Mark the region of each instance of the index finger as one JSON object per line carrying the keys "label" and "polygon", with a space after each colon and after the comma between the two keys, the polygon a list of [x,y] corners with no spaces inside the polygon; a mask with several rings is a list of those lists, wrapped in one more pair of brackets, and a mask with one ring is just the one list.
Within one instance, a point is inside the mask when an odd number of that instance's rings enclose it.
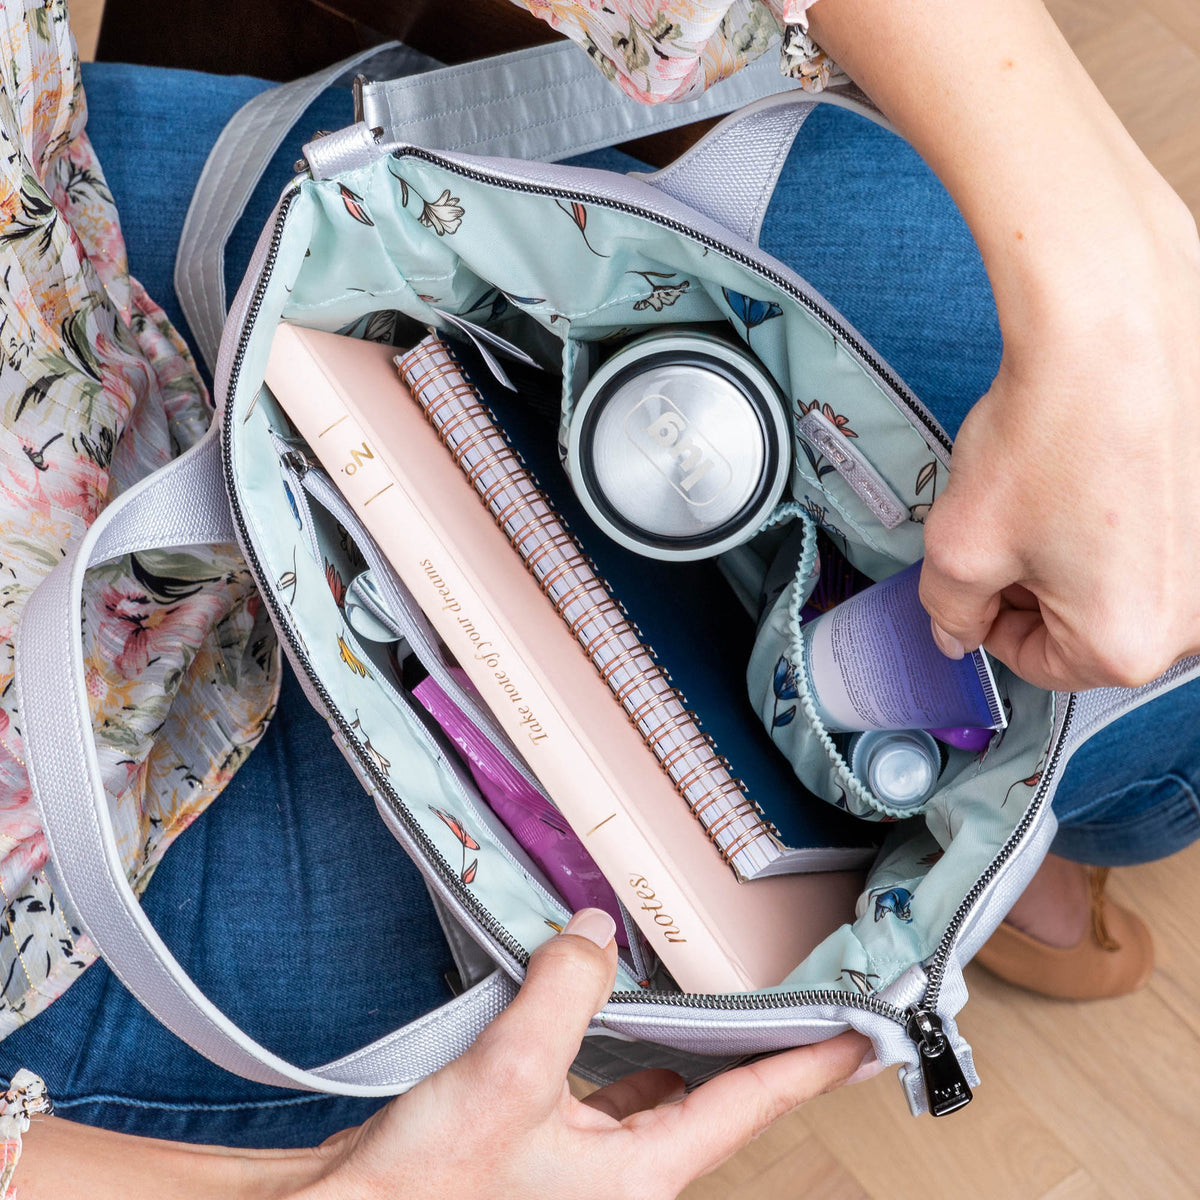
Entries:
{"label": "index finger", "polygon": [[1067,661],[1060,647],[1051,634],[1039,609],[1009,608],[999,613],[984,643],[987,652],[1008,667],[1023,680],[1045,690],[1076,690],[1093,686],[1101,682],[1093,673]]}
{"label": "index finger", "polygon": [[782,1052],[735,1069],[699,1087],[678,1104],[636,1115],[627,1123],[635,1128],[644,1123],[644,1136],[655,1139],[654,1154],[666,1173],[685,1183],[712,1170],[782,1116],[804,1102],[846,1081],[857,1069],[872,1045],[866,1037],[852,1031],[825,1042]]}

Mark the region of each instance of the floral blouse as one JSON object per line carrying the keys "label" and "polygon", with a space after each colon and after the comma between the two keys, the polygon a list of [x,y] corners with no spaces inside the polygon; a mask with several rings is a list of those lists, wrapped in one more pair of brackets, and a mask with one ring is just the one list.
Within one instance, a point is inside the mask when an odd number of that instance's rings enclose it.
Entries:
{"label": "floral blouse", "polygon": [[[21,717],[13,684],[14,637],[26,598],[110,499],[196,442],[212,421],[212,406],[189,353],[158,307],[129,274],[117,211],[85,132],[86,106],[64,0],[4,0],[0,15],[0,574],[0,1037],[37,1015],[95,959],[95,952],[43,874],[48,854],[24,766]],[[138,554],[90,571],[84,606],[86,679],[102,767],[126,869],[136,889],[143,889],[167,847],[220,791],[261,735],[276,696],[275,645],[248,573],[233,547]]]}
{"label": "floral blouse", "polygon": [[582,46],[606,77],[643,104],[689,99],[753,61],[782,35],[781,73],[799,80],[805,90],[816,92],[846,77],[809,36],[807,11],[817,0],[513,0]]}
{"label": "floral blouse", "polygon": [[[212,419],[212,405],[186,346],[128,270],[118,215],[85,131],[86,109],[65,0],[0,0],[0,532],[0,1038],[38,1014],[97,957],[46,877],[47,850],[26,774],[13,670],[15,633],[26,598],[108,501],[200,439]],[[132,554],[90,571],[84,606],[86,680],[100,756],[126,870],[137,891],[144,888],[167,847],[219,793],[264,732],[277,691],[276,644],[246,570],[234,547]],[[756,58],[784,31],[785,69],[817,91],[837,69],[808,38],[804,0],[523,0],[531,11],[584,45],[604,73],[641,102],[676,100],[695,94]]]}

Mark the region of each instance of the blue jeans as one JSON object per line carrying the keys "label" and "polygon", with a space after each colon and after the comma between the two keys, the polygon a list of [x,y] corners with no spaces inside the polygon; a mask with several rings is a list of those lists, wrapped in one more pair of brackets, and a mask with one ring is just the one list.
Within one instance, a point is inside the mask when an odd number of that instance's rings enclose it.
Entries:
{"label": "blue jeans", "polygon": [[[146,890],[145,908],[176,954],[211,997],[267,1047],[307,1065],[338,1057],[449,997],[441,978],[451,962],[417,873],[385,830],[289,672],[276,716],[263,743],[212,808],[171,849]],[[810,117],[763,228],[762,245],[809,277],[877,347],[952,432],[995,373],[1001,347],[991,295],[975,246],[947,195],[914,153],[890,136],[833,108]],[[63,1116],[128,1132],[242,1146],[306,1146],[366,1117],[381,1102],[286,1093],[244,1081],[209,1064],[164,1030],[135,1003],[100,962],[44,1013],[0,1044],[0,1077],[26,1064],[43,1074]],[[187,337],[171,284],[175,246],[195,181],[214,138],[236,107],[268,85],[255,80],[100,64],[84,66],[90,132],[122,216],[132,270]],[[1128,716],[1089,743],[1070,763],[1054,804],[1062,825],[1056,850],[1098,864],[1146,861],[1174,852],[1200,836],[1194,732],[1200,710],[1200,684],[1192,684]],[[256,238],[308,135],[349,122],[351,107],[345,93],[324,96],[303,118],[260,184],[228,250],[229,295],[233,294]],[[616,151],[587,155],[587,162],[625,170],[634,163]]]}

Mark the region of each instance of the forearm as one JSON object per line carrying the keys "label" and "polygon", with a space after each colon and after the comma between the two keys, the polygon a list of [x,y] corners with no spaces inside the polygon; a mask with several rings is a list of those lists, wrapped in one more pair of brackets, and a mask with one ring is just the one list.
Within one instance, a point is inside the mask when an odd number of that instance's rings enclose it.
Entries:
{"label": "forearm", "polygon": [[326,1166],[318,1151],[247,1151],[170,1142],[115,1133],[52,1117],[35,1119],[26,1135],[15,1181],[21,1200],[133,1200],[143,1197],[152,1200],[279,1200],[297,1193],[320,1177]]}
{"label": "forearm", "polygon": [[1131,237],[1185,238],[1195,233],[1185,208],[1136,146],[1091,81],[1038,0],[821,0],[811,11],[813,34],[878,104],[938,174],[965,217],[981,249],[996,296],[1005,337],[1040,328],[1049,315],[1061,313],[1070,294],[1074,312],[1109,275],[1112,231],[1123,230]]}

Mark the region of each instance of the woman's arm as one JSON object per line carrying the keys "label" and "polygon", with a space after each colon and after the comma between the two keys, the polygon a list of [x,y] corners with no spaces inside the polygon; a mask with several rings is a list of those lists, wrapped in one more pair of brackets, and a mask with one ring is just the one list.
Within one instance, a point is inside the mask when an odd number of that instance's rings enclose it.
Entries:
{"label": "woman's arm", "polygon": [[975,234],[995,293],[1004,341],[1002,366],[994,385],[969,414],[955,443],[949,485],[928,516],[922,595],[952,654],[982,643],[1021,674],[1041,686],[1070,687],[1144,683],[1200,643],[1200,493],[1194,466],[1200,459],[1200,241],[1191,215],[1123,129],[1037,0],[821,0],[810,11],[813,35],[869,93],[940,176]]}
{"label": "woman's arm", "polygon": [[155,1140],[107,1131],[53,1117],[35,1118],[23,1139],[24,1146],[14,1181],[20,1200],[137,1200],[141,1197],[169,1200],[276,1200],[299,1193],[320,1178],[324,1166],[314,1151],[244,1151]]}
{"label": "woman's arm", "polygon": [[617,960],[613,919],[599,910],[582,910],[563,932],[535,951],[519,996],[462,1057],[382,1109],[362,1126],[346,1131],[313,1150],[245,1151],[162,1142],[103,1131],[52,1118],[36,1119],[27,1134],[15,1181],[21,1200],[306,1200],[436,1200],[451,1196],[520,1200],[541,1196],[602,1200],[623,1196],[669,1200],[693,1179],[712,1169],[786,1111],[861,1072],[864,1079],[879,1066],[861,1067],[870,1044],[854,1032],[817,1045],[788,1051],[726,1073],[685,1096],[679,1077],[665,1070],[643,1071],[578,1101],[570,1094],[566,1076],[587,1026],[612,990]]}

